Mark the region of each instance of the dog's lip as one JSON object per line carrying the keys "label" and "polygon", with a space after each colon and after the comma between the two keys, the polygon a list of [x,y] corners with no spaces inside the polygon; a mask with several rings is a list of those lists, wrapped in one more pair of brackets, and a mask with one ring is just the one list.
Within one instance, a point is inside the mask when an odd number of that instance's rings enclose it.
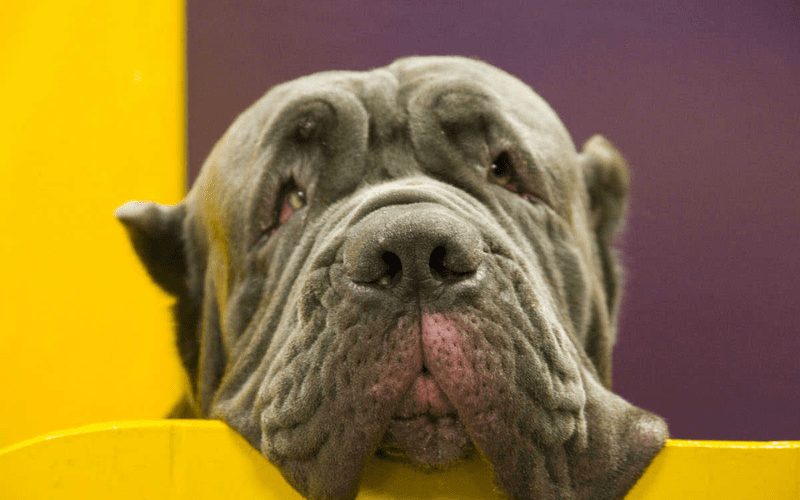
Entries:
{"label": "dog's lip", "polygon": [[443,415],[439,415],[429,412],[410,415],[392,415],[392,422],[409,422],[413,421],[424,422],[422,421],[440,422],[446,424],[455,424],[459,422],[459,418],[457,412],[448,413]]}
{"label": "dog's lip", "polygon": [[395,410],[393,418],[406,420],[428,415],[435,418],[456,415],[456,409],[441,389],[432,375],[423,367],[422,371],[418,374]]}

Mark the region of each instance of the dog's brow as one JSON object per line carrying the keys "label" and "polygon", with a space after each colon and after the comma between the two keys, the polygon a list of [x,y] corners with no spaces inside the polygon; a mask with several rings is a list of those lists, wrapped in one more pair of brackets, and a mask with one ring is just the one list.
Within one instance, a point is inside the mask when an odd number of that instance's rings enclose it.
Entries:
{"label": "dog's brow", "polygon": [[[274,143],[276,138],[287,138],[295,135],[299,139],[308,138],[313,135],[314,130],[322,121],[336,116],[335,106],[323,95],[312,95],[296,98],[285,105],[267,122],[258,144],[257,151],[262,151]],[[301,129],[306,130],[304,135]]]}

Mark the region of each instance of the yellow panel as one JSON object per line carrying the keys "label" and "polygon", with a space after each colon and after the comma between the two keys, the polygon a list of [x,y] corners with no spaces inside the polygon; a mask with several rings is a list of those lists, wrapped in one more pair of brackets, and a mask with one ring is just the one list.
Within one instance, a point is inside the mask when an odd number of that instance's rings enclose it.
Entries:
{"label": "yellow panel", "polygon": [[[176,500],[196,500],[225,498],[301,500],[283,479],[279,472],[242,438],[222,423],[213,421],[137,421],[93,425],[41,437],[0,450],[0,498],[11,500],[68,499],[131,499],[152,498]],[[699,500],[762,499],[800,500],[800,442],[759,443],[678,441],[672,439],[658,456],[634,489],[626,498],[630,500]],[[428,474],[397,463],[373,461],[368,465],[358,500],[472,500],[501,498],[492,486],[488,467],[477,461],[438,473]]]}
{"label": "yellow panel", "polygon": [[3,284],[0,303],[0,446],[47,431],[102,420],[162,417],[178,395],[184,382],[174,350],[168,309],[170,300],[150,283],[129,246],[123,229],[113,216],[114,209],[128,199],[148,199],[172,204],[184,194],[184,20],[182,0],[95,1],[34,0],[1,2],[0,9],[0,109],[0,272]]}
{"label": "yellow panel", "polygon": [[633,500],[712,499],[738,500],[767,499],[800,500],[800,442],[738,442],[670,440],[664,450],[658,455],[626,499]]}

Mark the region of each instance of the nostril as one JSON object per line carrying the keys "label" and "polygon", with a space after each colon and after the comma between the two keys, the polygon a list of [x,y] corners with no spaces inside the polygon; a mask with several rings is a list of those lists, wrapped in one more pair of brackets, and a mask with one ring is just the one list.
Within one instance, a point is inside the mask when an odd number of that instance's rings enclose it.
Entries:
{"label": "nostril", "polygon": [[391,252],[385,252],[382,256],[383,261],[387,266],[386,274],[393,278],[401,272],[402,268],[401,261],[399,257],[395,254]]}
{"label": "nostril", "polygon": [[448,271],[444,264],[444,259],[446,255],[446,249],[442,246],[438,246],[431,252],[430,257],[429,266],[433,274],[444,278]]}
{"label": "nostril", "polygon": [[376,283],[381,286],[388,287],[396,283],[401,278],[402,266],[400,258],[395,254],[391,252],[383,252],[382,259],[386,266],[386,269],[383,275],[378,279]]}
{"label": "nostril", "polygon": [[448,263],[446,259],[448,255],[447,249],[443,246],[437,246],[431,253],[429,263],[430,270],[433,276],[443,281],[449,282],[462,280],[474,274],[474,270],[463,271],[452,269],[452,262]]}

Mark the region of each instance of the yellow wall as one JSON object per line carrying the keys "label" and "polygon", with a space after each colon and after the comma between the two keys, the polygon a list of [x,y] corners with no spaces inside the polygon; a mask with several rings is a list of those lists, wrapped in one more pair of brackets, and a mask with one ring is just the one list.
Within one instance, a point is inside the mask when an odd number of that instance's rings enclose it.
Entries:
{"label": "yellow wall", "polygon": [[[182,500],[219,499],[303,500],[281,477],[280,472],[229,427],[218,421],[140,421],[91,425],[44,436],[0,450],[0,486],[0,498],[7,500],[97,499],[136,500],[147,498]],[[669,440],[625,500],[800,500],[800,442],[726,442]],[[490,468],[481,459],[464,462],[434,475],[398,462],[368,460],[357,500],[501,500],[493,488]]]}
{"label": "yellow wall", "polygon": [[114,208],[130,199],[177,203],[184,191],[184,17],[182,0],[93,1],[81,0],[2,1],[0,10],[0,268],[0,446],[47,431],[109,419],[152,418],[162,416],[178,396],[184,382],[173,347],[168,298],[151,284],[129,247],[122,227],[113,216]]}

